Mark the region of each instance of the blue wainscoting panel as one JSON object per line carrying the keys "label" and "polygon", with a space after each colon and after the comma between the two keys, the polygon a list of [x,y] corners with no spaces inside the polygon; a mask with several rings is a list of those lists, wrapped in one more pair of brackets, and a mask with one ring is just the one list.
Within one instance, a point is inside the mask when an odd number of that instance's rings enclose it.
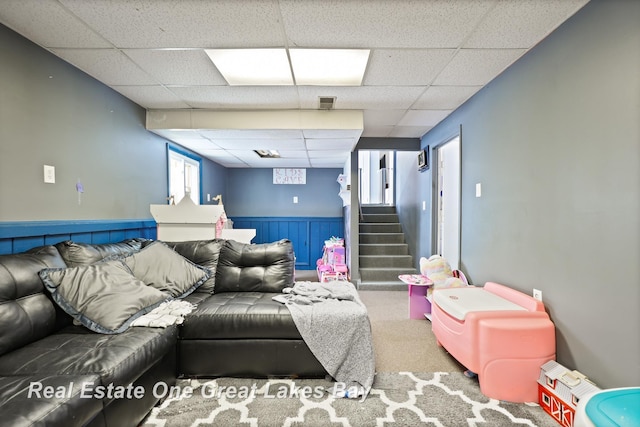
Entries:
{"label": "blue wainscoting panel", "polygon": [[34,247],[53,244],[67,240],[72,240],[77,242],[98,244],[118,242],[130,238],[140,237],[151,239],[156,239],[156,224],[153,219],[147,220],[96,220],[74,221],[30,221],[0,222],[0,254],[7,254],[23,252]]}
{"label": "blue wainscoting panel", "polygon": [[[138,237],[156,239],[156,224],[154,220],[98,220],[76,221],[38,221],[0,222],[0,254],[20,253],[38,246],[54,244],[66,240],[96,244],[117,242],[125,239]],[[344,222],[342,217],[233,217],[234,228],[245,228],[256,229],[256,236],[251,242],[256,243],[268,243],[287,238],[292,241],[296,257],[296,268],[303,270],[308,269],[315,269],[317,259],[321,258],[324,241],[333,236],[344,237]]]}
{"label": "blue wainscoting panel", "polygon": [[322,258],[323,252],[324,241],[329,239],[331,237],[337,237],[344,238],[344,225],[343,221],[339,222],[313,221],[310,224],[310,240],[316,242],[320,242],[320,244],[313,245],[310,249],[310,256],[313,263],[313,267],[314,269],[316,260]]}
{"label": "blue wainscoting panel", "polygon": [[344,222],[342,217],[232,217],[233,227],[237,229],[256,229],[256,237],[251,241],[256,244],[273,242],[282,239],[288,239],[292,241],[296,258],[296,268],[302,270],[316,268],[316,260],[321,258],[324,241],[333,236],[344,237]]}

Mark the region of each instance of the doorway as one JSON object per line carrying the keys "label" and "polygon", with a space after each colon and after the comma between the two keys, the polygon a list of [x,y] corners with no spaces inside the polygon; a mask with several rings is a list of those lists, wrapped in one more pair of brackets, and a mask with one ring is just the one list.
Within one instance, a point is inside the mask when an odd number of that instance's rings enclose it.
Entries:
{"label": "doorway", "polygon": [[395,152],[388,150],[359,150],[358,155],[359,193],[360,205],[394,205]]}
{"label": "doorway", "polygon": [[436,210],[434,217],[437,218],[436,233],[436,252],[447,259],[452,269],[460,269],[460,222],[461,212],[460,208],[461,192],[461,172],[460,137],[459,135],[435,148],[436,166],[436,179],[437,189],[435,193],[436,199],[433,205]]}

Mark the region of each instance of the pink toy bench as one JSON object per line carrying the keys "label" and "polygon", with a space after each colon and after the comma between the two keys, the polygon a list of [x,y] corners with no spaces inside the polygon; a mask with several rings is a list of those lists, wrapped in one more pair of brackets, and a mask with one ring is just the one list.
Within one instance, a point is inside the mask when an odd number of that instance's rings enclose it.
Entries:
{"label": "pink toy bench", "polygon": [[447,288],[434,290],[432,309],[432,328],[439,344],[468,369],[477,373],[482,393],[490,398],[514,402],[537,402],[538,396],[537,382],[541,365],[550,360],[555,360],[555,328],[541,302],[523,293],[496,283],[489,282],[483,287]]}

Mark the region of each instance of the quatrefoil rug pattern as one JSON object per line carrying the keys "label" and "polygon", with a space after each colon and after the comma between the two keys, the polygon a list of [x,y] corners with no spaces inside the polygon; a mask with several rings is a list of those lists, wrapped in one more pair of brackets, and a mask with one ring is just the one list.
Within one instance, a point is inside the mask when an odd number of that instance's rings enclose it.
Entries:
{"label": "quatrefoil rug pattern", "polygon": [[255,379],[221,378],[210,380],[179,380],[174,387],[156,386],[155,394],[166,397],[143,422],[143,427],[202,426],[345,426],[415,426],[456,427],[465,426],[492,427],[511,426],[556,427],[555,421],[536,404],[516,404],[489,399],[480,393],[477,380],[467,378],[461,373],[401,373],[377,373],[372,389],[366,399],[356,398],[352,399],[335,397],[330,392],[333,386],[343,387],[348,390],[348,386],[334,383],[326,379]]}

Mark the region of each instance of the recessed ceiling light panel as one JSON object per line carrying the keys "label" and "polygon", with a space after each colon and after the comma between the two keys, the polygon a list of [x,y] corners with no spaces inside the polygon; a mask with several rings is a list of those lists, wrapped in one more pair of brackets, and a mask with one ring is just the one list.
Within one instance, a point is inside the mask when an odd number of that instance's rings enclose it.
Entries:
{"label": "recessed ceiling light panel", "polygon": [[366,49],[289,49],[291,62],[297,85],[349,86],[361,86],[369,56],[370,51]]}
{"label": "recessed ceiling light panel", "polygon": [[228,83],[230,85],[293,85],[293,80],[289,63],[285,49],[209,49],[204,50]]}

